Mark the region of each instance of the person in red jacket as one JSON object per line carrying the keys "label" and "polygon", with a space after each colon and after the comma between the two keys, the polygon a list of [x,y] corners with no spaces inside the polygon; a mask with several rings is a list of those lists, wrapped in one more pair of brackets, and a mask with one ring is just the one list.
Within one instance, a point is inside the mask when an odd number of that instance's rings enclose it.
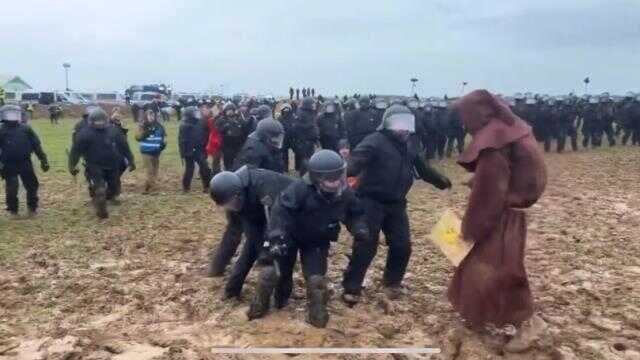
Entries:
{"label": "person in red jacket", "polygon": [[221,151],[222,139],[215,125],[215,117],[210,109],[204,104],[201,108],[201,112],[204,120],[208,129],[208,140],[205,148],[207,156],[211,157],[212,161],[211,170],[212,168],[212,176],[220,172],[221,166],[220,167],[221,159]]}

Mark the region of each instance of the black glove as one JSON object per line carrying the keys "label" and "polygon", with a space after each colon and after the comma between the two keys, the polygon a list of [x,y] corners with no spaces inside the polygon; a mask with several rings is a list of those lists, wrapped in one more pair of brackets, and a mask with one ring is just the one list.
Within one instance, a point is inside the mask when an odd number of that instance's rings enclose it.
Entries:
{"label": "black glove", "polygon": [[69,171],[72,176],[76,176],[79,172],[80,171],[76,168],[70,168]]}
{"label": "black glove", "polygon": [[136,170],[136,166],[135,163],[131,162],[128,166],[129,172],[132,172]]}
{"label": "black glove", "polygon": [[439,189],[442,190],[450,189],[452,187],[452,183],[451,182],[448,178],[444,176],[440,176],[440,178],[432,184],[435,186]]}
{"label": "black glove", "polygon": [[41,162],[41,167],[42,171],[46,173],[47,172],[49,171],[50,167],[48,163],[49,162],[43,161],[45,162]]}

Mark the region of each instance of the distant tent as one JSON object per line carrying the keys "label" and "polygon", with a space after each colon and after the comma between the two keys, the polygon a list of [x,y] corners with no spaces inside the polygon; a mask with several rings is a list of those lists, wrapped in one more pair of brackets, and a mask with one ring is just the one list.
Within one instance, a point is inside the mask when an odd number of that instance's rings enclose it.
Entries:
{"label": "distant tent", "polygon": [[5,91],[12,92],[21,92],[32,89],[32,87],[22,79],[18,76],[0,75],[0,85]]}

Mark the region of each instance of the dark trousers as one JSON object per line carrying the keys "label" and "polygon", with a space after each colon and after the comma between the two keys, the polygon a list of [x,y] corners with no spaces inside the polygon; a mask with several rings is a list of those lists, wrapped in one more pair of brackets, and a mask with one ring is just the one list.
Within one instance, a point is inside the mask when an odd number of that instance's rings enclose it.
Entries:
{"label": "dark trousers", "polygon": [[210,170],[207,163],[206,159],[203,155],[198,157],[192,157],[184,159],[184,163],[185,167],[182,182],[183,190],[187,191],[190,190],[192,180],[195,169],[195,165],[198,165],[200,175],[203,186],[204,189],[208,189],[209,185],[210,177]]}
{"label": "dark trousers", "polygon": [[369,241],[354,242],[351,259],[344,274],[343,285],[346,293],[355,294],[360,294],[366,273],[377,252],[380,230],[384,233],[389,248],[383,278],[384,286],[399,286],[403,280],[411,253],[411,247],[409,221],[406,208],[406,202],[384,204],[369,198],[362,198],[362,203],[365,209],[371,236]]}
{"label": "dark trousers", "polygon": [[30,211],[35,211],[38,207],[38,193],[39,183],[30,160],[23,163],[16,166],[7,164],[3,174],[5,181],[5,188],[7,211],[16,214],[19,208],[18,194],[19,186],[19,177],[26,191],[27,205]]}
{"label": "dark trousers", "polygon": [[315,275],[325,276],[327,272],[328,262],[329,240],[326,245],[320,246],[301,246],[294,245],[288,249],[286,255],[278,259],[281,274],[279,281],[274,293],[276,307],[280,308],[286,305],[292,292],[293,286],[293,273],[298,253],[300,253],[301,262],[303,275],[308,284],[308,278]]}
{"label": "dark trousers", "polygon": [[111,200],[118,196],[121,191],[120,170],[116,168],[111,169],[88,165],[85,170],[86,171],[85,175],[89,182],[89,190],[92,197],[96,194],[105,194],[107,200]]}
{"label": "dark trousers", "polygon": [[425,151],[425,156],[427,160],[429,160],[434,159],[436,151],[436,142],[435,137],[433,134],[429,133],[423,135],[421,140]]}
{"label": "dark trousers", "polygon": [[464,149],[465,139],[465,134],[463,133],[461,134],[457,134],[449,135],[447,141],[446,155],[447,157],[451,157],[453,152],[454,146],[454,142],[459,155],[460,154],[461,154]]}
{"label": "dark trousers", "polygon": [[224,171],[235,171],[234,164],[235,160],[240,151],[241,151],[242,145],[238,146],[223,146],[222,148],[224,167]]}
{"label": "dark trousers", "polygon": [[321,145],[322,149],[326,149],[331,150],[335,152],[338,152],[338,148],[339,140],[338,138],[330,137],[321,137],[320,140]]}
{"label": "dark trousers", "polygon": [[447,136],[443,134],[436,134],[435,137],[435,154],[437,154],[438,158],[443,159],[445,156],[445,149],[447,140]]}
{"label": "dark trousers", "polygon": [[210,270],[211,274],[215,276],[223,275],[225,269],[235,254],[240,244],[243,231],[242,219],[238,213],[229,211],[226,212],[227,224],[222,238],[212,255]]}
{"label": "dark trousers", "polygon": [[310,140],[297,140],[294,146],[295,164],[295,168],[298,172],[301,177],[305,175],[307,171],[307,167],[309,159],[313,154],[315,150],[315,142]]}
{"label": "dark trousers", "polygon": [[567,126],[563,126],[558,129],[557,138],[557,152],[560,153],[564,151],[566,143],[566,138],[570,136],[571,142],[571,146],[573,151],[577,151],[577,131],[574,125]]}
{"label": "dark trousers", "polygon": [[236,297],[240,295],[245,280],[251,269],[263,250],[265,223],[257,223],[242,219],[242,228],[245,234],[246,238],[238,258],[233,268],[225,287],[225,294],[229,297]]}

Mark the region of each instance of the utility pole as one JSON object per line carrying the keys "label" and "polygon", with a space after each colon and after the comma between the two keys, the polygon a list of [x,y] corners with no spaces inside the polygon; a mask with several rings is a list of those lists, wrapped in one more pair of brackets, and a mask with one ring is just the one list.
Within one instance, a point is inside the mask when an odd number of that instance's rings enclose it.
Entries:
{"label": "utility pole", "polygon": [[416,88],[416,84],[419,80],[416,78],[411,78],[410,80],[412,84],[411,89],[411,96],[417,95],[416,94],[415,90]]}
{"label": "utility pole", "polygon": [[63,63],[63,67],[65,70],[65,77],[66,91],[70,91],[69,84],[69,70],[71,66],[72,65],[68,62],[64,62],[66,63]]}

